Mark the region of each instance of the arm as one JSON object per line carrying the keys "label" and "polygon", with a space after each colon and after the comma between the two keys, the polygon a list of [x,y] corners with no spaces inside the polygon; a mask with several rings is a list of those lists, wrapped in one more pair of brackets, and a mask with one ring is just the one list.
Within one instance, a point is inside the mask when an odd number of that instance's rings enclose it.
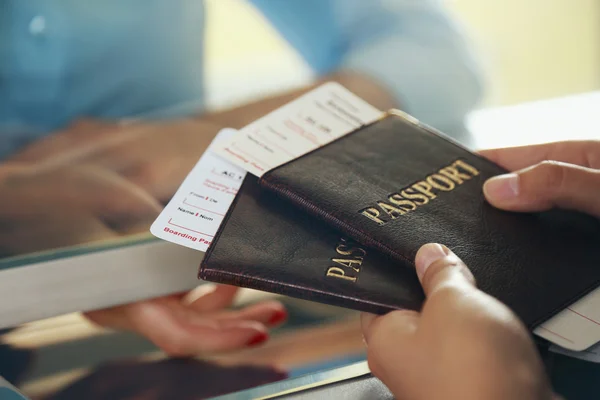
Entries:
{"label": "arm", "polygon": [[[252,0],[315,71],[318,85],[323,80],[335,80],[379,109],[402,108],[424,122],[450,134],[461,128],[464,115],[477,101],[481,88],[479,74],[460,32],[434,0],[290,0],[280,1]],[[175,121],[165,124],[143,123],[100,129],[84,137],[78,129],[73,128],[31,146],[12,159],[16,161],[89,162],[124,173],[124,177],[145,189],[162,202],[167,201],[221,127],[240,128],[311,89],[314,85],[296,91],[265,99],[229,110],[201,115],[195,120]],[[172,167],[174,158],[180,161],[178,167]]]}
{"label": "arm", "polygon": [[[450,131],[462,123],[463,116],[478,102],[482,92],[481,72],[459,28],[435,0],[398,0],[394,1],[374,0],[288,0],[282,3],[263,0],[251,0],[258,7],[314,70],[319,82],[323,80],[336,80],[380,109],[400,107],[426,123],[445,131]],[[236,122],[236,127],[242,126],[300,94],[301,91],[261,101],[211,116],[218,121]]]}

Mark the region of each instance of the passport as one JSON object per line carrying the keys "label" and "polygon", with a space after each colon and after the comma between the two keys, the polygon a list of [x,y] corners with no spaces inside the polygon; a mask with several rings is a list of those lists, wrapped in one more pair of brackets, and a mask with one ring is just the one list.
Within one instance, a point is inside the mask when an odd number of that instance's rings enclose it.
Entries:
{"label": "passport", "polygon": [[425,297],[416,276],[410,268],[399,268],[396,261],[387,256],[358,244],[323,222],[300,211],[260,188],[256,177],[247,175],[221,227],[207,251],[201,265],[200,278],[204,280],[244,287],[286,295],[302,299],[379,314],[401,308],[417,309]]}
{"label": "passport", "polygon": [[380,119],[265,173],[259,178],[247,178],[206,254],[200,269],[200,277],[207,280],[254,288],[345,307],[381,313],[394,308],[418,309],[424,299],[414,270],[414,256],[423,243],[439,242],[452,249],[471,269],[479,288],[506,304],[532,329],[598,286],[600,282],[600,252],[596,251],[600,238],[600,220],[576,212],[555,210],[539,213],[518,213],[499,210],[487,203],[482,192],[483,183],[490,177],[507,172],[501,167],[461,146],[441,133],[400,111],[390,110]]}

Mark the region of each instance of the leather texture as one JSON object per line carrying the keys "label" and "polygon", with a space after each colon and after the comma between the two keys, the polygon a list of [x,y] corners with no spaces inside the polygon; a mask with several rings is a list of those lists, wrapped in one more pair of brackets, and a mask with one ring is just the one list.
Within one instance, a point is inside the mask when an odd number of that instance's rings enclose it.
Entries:
{"label": "leather texture", "polygon": [[[600,281],[600,221],[591,217],[561,210],[530,214],[501,211],[487,204],[481,188],[486,179],[505,172],[502,168],[462,147],[434,130],[403,116],[388,114],[385,118],[266,173],[258,183],[290,204],[285,207],[302,209],[356,241],[398,261],[398,274],[403,269],[414,270],[412,263],[418,249],[425,243],[434,242],[445,244],[467,263],[474,275],[480,288],[510,306],[530,328],[544,321],[596,287]],[[476,169],[475,173],[464,167],[451,190],[431,190],[432,196],[424,205],[424,199],[414,200],[416,210],[404,205],[400,215],[392,207],[390,216],[377,203],[382,201],[394,207],[389,197],[396,194],[395,200],[403,199],[402,189],[410,188],[409,195],[419,194],[413,187],[437,173],[434,184],[450,187],[447,179],[440,178],[440,170],[456,164],[456,160]],[[275,236],[266,223],[254,231],[284,241],[291,240],[285,229]],[[381,225],[360,213],[370,207],[376,209],[385,224]],[[257,251],[246,247],[239,247],[240,253]]]}
{"label": "leather texture", "polygon": [[[419,309],[424,297],[414,270],[375,251],[367,250],[366,255],[347,242],[343,242],[338,232],[273,195],[260,189],[256,177],[248,174],[202,262],[199,275],[204,280],[278,293],[294,297],[367,312],[381,313],[400,308]],[[351,265],[360,271],[354,273],[355,281],[327,275],[327,270],[342,266],[334,261],[355,260]],[[344,253],[353,253],[348,255],[337,253],[336,247]]]}

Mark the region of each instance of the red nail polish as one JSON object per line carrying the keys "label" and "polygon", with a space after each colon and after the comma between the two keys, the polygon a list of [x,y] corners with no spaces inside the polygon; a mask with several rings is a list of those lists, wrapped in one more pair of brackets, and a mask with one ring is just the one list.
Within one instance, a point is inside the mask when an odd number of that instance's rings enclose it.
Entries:
{"label": "red nail polish", "polygon": [[260,344],[264,342],[268,339],[268,335],[267,333],[261,332],[253,337],[246,345],[248,347],[252,347]]}
{"label": "red nail polish", "polygon": [[286,311],[282,310],[277,310],[272,316],[268,322],[269,325],[275,325],[280,323],[286,320],[288,316]]}

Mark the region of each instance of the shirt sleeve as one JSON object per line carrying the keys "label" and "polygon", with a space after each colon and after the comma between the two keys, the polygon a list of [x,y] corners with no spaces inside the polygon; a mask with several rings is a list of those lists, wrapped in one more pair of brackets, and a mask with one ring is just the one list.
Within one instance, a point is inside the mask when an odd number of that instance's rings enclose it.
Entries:
{"label": "shirt sleeve", "polygon": [[368,76],[380,83],[395,97],[400,107],[422,121],[443,131],[448,131],[462,125],[463,118],[479,101],[483,91],[483,76],[481,68],[460,26],[437,0],[287,0],[283,1],[263,0],[251,0],[307,62],[317,74],[324,75],[339,70],[351,70]]}

